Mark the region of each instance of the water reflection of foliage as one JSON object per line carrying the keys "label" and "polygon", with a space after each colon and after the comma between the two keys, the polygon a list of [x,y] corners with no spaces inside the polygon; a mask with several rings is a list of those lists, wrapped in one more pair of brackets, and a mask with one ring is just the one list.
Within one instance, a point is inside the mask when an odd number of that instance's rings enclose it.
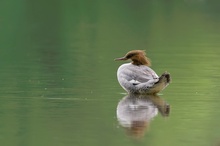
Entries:
{"label": "water reflection of foliage", "polygon": [[157,95],[139,95],[129,94],[122,98],[118,104],[117,109],[117,118],[119,122],[120,125],[126,129],[127,133],[133,137],[138,138],[140,138],[144,136],[146,131],[148,130],[150,123],[151,120],[157,115],[159,110],[159,113],[164,117],[165,117],[169,116],[170,110],[170,106],[162,99]]}

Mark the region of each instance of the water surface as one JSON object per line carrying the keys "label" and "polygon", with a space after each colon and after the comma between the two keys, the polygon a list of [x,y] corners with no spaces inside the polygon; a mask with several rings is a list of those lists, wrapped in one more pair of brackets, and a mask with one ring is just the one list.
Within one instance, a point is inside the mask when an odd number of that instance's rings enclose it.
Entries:
{"label": "water surface", "polygon": [[[157,1],[114,1],[110,2],[98,1],[74,1],[70,2],[64,1],[10,1],[0,2],[0,15],[1,19],[0,34],[0,55],[1,59],[0,86],[0,145],[15,146],[37,146],[41,145],[54,146],[99,146],[144,145],[155,146],[159,145],[170,146],[196,146],[219,145],[220,141],[219,124],[220,120],[219,103],[219,91],[220,41],[220,23],[218,1],[195,0],[178,2],[161,0]],[[113,62],[114,58],[120,57],[132,49],[145,49],[152,62],[152,67],[159,75],[166,71],[171,72],[172,82],[165,90],[152,100],[143,101],[144,105],[150,105],[145,109],[153,109],[152,115],[147,117],[144,122],[133,122],[138,128],[134,129],[139,135],[132,134],[121,122],[117,114],[117,108],[127,95],[117,82],[116,75],[117,68],[124,62]],[[169,114],[154,102],[155,99],[160,99],[159,105],[169,105]],[[132,109],[137,105],[130,105]]]}

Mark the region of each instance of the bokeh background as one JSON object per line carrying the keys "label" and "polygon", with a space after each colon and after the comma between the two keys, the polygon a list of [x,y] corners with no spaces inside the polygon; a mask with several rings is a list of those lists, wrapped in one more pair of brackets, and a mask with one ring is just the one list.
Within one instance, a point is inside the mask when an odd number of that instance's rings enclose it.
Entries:
{"label": "bokeh background", "polygon": [[[36,0],[6,0],[0,2],[0,129],[0,145],[5,146],[118,146],[124,145],[129,146],[156,146],[160,145],[167,146],[207,146],[211,145],[218,146],[220,142],[220,111],[218,110],[220,101],[219,95],[220,79],[220,2],[216,0],[116,0],[109,1],[101,0],[90,1],[86,0]],[[170,105],[170,113],[168,117],[164,117],[159,112],[150,122],[142,137],[135,138],[128,134],[118,121],[116,114],[116,109],[119,102],[126,94],[117,82],[116,73],[117,69],[123,62],[113,62],[114,58],[121,57],[129,51],[136,49],[146,50],[148,56],[152,61],[152,67],[159,75],[166,71],[171,72],[172,82],[163,92],[159,94],[160,98]]]}

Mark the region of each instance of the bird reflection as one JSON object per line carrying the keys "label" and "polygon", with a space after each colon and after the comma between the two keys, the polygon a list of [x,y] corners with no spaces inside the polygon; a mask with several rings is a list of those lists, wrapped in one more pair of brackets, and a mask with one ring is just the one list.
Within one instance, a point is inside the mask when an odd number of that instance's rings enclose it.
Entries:
{"label": "bird reflection", "polygon": [[148,129],[150,124],[150,122],[158,113],[158,112],[164,117],[165,117],[169,116],[170,110],[170,106],[162,99],[157,95],[141,95],[129,94],[122,98],[118,104],[117,109],[117,118],[120,125],[126,129],[127,133],[133,137],[138,138],[139,138],[143,137],[145,133]]}

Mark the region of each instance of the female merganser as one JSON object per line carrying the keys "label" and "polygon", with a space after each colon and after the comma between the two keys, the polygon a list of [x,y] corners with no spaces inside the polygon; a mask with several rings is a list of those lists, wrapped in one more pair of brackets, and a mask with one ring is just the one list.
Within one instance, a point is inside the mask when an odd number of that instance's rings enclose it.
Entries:
{"label": "female merganser", "polygon": [[131,63],[127,63],[122,65],[118,68],[117,75],[118,80],[120,84],[126,91],[130,93],[143,94],[155,94],[161,91],[162,90],[170,83],[171,79],[170,74],[166,72],[161,75],[160,77],[149,67],[151,64],[150,60],[144,55],[146,55],[145,51],[141,50],[135,50],[128,52],[124,57],[120,58],[116,58],[115,60],[126,60],[131,59],[132,61]]}

